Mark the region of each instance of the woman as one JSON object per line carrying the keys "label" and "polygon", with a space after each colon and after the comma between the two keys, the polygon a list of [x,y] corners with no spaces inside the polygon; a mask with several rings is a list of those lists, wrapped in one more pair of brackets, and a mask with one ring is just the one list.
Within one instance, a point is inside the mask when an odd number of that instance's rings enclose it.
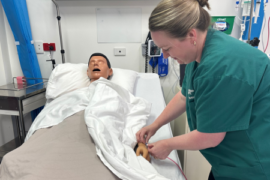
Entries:
{"label": "woman", "polygon": [[199,150],[212,166],[213,175],[216,180],[235,179],[239,180],[270,179],[270,91],[270,63],[266,55],[257,49],[250,46],[221,32],[208,28],[210,24],[210,16],[203,7],[210,8],[207,0],[163,0],[153,11],[149,20],[149,27],[154,43],[163,50],[164,58],[171,57],[181,63],[187,64],[182,91],[175,96],[154,123],[142,129],[136,134],[138,142],[147,142],[161,126],[171,121],[186,111],[191,133],[156,142],[148,145],[149,151],[155,158],[165,159],[173,149],[182,150]]}

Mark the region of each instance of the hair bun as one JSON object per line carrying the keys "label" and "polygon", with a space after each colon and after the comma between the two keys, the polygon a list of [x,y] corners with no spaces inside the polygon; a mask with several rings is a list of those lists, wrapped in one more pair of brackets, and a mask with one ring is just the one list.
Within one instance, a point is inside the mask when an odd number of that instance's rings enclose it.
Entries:
{"label": "hair bun", "polygon": [[205,7],[206,6],[210,11],[210,6],[208,2],[208,0],[197,0],[199,4],[201,7]]}

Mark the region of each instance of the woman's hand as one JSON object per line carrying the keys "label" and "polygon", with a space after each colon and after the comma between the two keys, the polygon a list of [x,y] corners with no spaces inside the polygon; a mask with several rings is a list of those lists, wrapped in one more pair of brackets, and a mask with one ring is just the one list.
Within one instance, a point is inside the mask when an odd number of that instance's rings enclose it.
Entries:
{"label": "woman's hand", "polygon": [[158,141],[154,143],[148,144],[148,150],[151,155],[156,159],[161,159],[163,160],[167,158],[173,149],[170,147],[167,140],[160,140],[162,141]]}
{"label": "woman's hand", "polygon": [[154,135],[159,127],[155,124],[154,123],[150,125],[142,128],[141,130],[136,133],[136,138],[138,143],[141,142],[145,144],[148,143],[149,139]]}

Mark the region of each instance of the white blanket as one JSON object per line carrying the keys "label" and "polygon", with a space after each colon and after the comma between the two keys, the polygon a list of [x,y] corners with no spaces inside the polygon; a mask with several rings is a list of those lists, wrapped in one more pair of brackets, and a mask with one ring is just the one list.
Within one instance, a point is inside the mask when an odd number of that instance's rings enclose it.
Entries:
{"label": "white blanket", "polygon": [[27,135],[26,140],[30,138],[33,133],[38,129],[50,127],[58,124],[71,115],[85,109],[85,120],[89,133],[95,142],[97,154],[105,165],[116,175],[121,179],[152,180],[166,180],[166,178],[158,174],[151,164],[142,157],[135,154],[133,149],[137,142],[136,141],[135,133],[145,125],[150,113],[151,106],[148,102],[141,98],[135,97],[127,91],[119,86],[101,77],[100,79],[90,84],[90,86],[86,88],[80,89],[62,96],[47,104],[44,109],[35,120],[30,129]]}

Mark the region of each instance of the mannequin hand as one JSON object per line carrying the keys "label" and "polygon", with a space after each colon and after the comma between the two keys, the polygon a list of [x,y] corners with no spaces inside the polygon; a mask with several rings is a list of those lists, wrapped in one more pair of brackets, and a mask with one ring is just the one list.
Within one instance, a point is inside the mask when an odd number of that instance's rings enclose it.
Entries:
{"label": "mannequin hand", "polygon": [[150,155],[149,155],[147,147],[146,148],[145,144],[141,143],[138,143],[138,147],[136,151],[136,154],[137,156],[141,155],[147,160],[150,162]]}

